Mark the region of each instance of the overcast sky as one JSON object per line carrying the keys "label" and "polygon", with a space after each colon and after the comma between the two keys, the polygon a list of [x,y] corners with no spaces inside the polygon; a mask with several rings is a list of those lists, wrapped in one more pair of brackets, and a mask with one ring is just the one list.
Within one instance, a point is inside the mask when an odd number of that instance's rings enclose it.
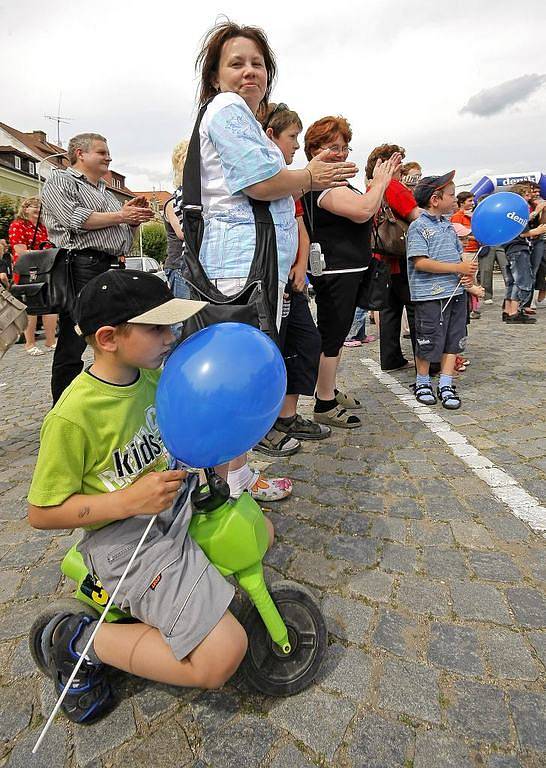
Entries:
{"label": "overcast sky", "polygon": [[[278,59],[279,75],[272,97],[298,111],[306,128],[314,120],[328,114],[343,114],[353,126],[353,158],[363,170],[369,150],[386,140],[405,146],[407,159],[419,160],[427,173],[441,173],[456,167],[458,183],[492,172],[546,171],[546,48],[544,38],[546,4],[541,0],[516,4],[507,0],[417,0],[413,1],[371,0],[330,4],[277,0],[273,3],[163,0],[0,0],[0,121],[24,131],[43,129],[56,142],[56,125],[43,117],[56,114],[62,92],[61,114],[75,119],[60,129],[64,146],[75,132],[94,131],[107,135],[113,158],[112,167],[127,175],[127,185],[134,190],[170,188],[170,153],[176,142],[189,135],[195,114],[196,81],[193,66],[200,39],[221,13],[238,22],[263,26]],[[301,152],[295,165],[305,162]]]}

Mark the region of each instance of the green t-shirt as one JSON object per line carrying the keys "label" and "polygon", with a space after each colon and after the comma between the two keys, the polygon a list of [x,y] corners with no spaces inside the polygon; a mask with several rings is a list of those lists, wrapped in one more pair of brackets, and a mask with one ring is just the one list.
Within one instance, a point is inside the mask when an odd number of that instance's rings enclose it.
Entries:
{"label": "green t-shirt", "polygon": [[[137,382],[124,386],[109,384],[84,371],[70,384],[54,407],[46,416],[42,426],[40,448],[28,498],[31,504],[42,507],[59,505],[73,494],[96,494],[110,492],[127,487],[149,471],[160,471],[168,468],[168,456],[160,436],[156,419],[155,396],[160,370],[141,370]],[[102,523],[88,528],[100,528],[108,523]]]}

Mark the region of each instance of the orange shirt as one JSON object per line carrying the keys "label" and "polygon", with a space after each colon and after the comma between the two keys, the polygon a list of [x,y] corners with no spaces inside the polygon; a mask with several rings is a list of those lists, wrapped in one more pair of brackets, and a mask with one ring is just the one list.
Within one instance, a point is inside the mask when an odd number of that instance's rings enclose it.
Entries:
{"label": "orange shirt", "polygon": [[[451,223],[459,223],[471,230],[472,227],[472,218],[461,210],[457,210],[451,218]],[[479,245],[476,239],[470,234],[463,242],[463,248],[464,252],[469,252],[474,253],[479,249]]]}

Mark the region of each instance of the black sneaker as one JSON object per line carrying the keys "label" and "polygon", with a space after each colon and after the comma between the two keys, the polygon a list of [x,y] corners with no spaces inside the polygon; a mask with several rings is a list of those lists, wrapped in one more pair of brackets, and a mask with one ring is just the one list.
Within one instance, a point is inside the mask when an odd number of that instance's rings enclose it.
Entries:
{"label": "black sneaker", "polygon": [[505,322],[508,324],[536,324],[536,317],[528,315],[521,311],[515,314],[507,316]]}
{"label": "black sneaker", "polygon": [[[89,724],[97,720],[110,710],[113,702],[112,692],[106,677],[105,664],[96,664],[85,658],[62,704],[61,708],[70,721],[78,723]],[[80,657],[74,646],[84,629],[95,620],[88,615],[82,613],[62,615],[52,634],[52,638],[48,654],[50,672],[55,684],[56,692],[60,695],[74,668]]]}

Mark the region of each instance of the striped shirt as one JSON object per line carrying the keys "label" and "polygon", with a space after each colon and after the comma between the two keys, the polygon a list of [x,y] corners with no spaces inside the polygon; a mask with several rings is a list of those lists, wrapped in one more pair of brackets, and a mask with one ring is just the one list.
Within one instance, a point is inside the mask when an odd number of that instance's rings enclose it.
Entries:
{"label": "striped shirt", "polygon": [[463,288],[459,286],[456,291],[461,275],[454,273],[434,273],[416,270],[414,266],[414,258],[421,256],[438,261],[450,263],[460,263],[463,249],[459,239],[451,222],[443,216],[435,216],[424,211],[409,227],[407,237],[408,277],[412,301],[424,301],[449,298],[455,290],[455,296],[463,293]]}
{"label": "striped shirt", "polygon": [[42,196],[43,218],[48,230],[49,238],[57,247],[64,247],[78,250],[89,249],[97,250],[113,256],[122,256],[129,252],[133,238],[133,228],[126,224],[115,225],[93,230],[84,230],[83,225],[92,213],[117,212],[122,206],[115,196],[107,189],[104,180],[100,179],[96,185],[92,184],[83,173],[70,167],[64,170],[54,170],[44,186]]}

